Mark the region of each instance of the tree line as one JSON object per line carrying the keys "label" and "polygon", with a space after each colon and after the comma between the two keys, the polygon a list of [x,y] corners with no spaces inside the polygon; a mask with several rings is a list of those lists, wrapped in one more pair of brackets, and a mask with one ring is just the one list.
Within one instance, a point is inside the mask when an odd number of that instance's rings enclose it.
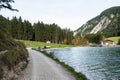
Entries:
{"label": "tree line", "polygon": [[52,24],[46,24],[42,22],[38,21],[37,23],[32,24],[27,20],[22,20],[22,18],[21,17],[17,18],[18,17],[13,17],[12,19],[6,18],[2,16],[0,16],[0,29],[1,27],[3,31],[4,29],[4,33],[5,31],[10,37],[11,35],[14,39],[25,40],[36,41],[45,42],[50,41],[52,43],[68,44],[79,45],[88,45],[90,43],[99,43],[103,38],[103,34],[88,34],[84,36],[80,36],[82,35],[79,33],[74,36],[73,37],[74,32],[71,30],[67,28],[62,29],[61,27],[54,23]]}
{"label": "tree line", "polygon": [[13,17],[12,19],[6,18],[1,15],[0,18],[0,28],[4,28],[2,29],[6,31],[5,32],[9,34],[9,36],[11,36],[15,39],[25,40],[38,41],[44,42],[49,41],[53,43],[59,43],[70,44],[72,43],[73,35],[73,31],[67,28],[61,29],[63,28],[61,28],[56,24],[55,23],[51,24],[46,24],[42,22],[38,21],[38,22],[33,24],[31,23],[27,20],[22,20],[22,18],[21,17],[17,18],[18,17]]}

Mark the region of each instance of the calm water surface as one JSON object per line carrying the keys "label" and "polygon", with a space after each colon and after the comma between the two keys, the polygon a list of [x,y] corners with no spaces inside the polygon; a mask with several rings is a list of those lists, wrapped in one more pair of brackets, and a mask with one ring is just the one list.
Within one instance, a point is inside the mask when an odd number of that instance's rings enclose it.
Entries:
{"label": "calm water surface", "polygon": [[58,49],[48,50],[48,52],[54,52],[54,54],[60,61],[64,62],[75,69],[77,72],[81,72],[86,75],[88,79],[93,80],[120,80],[120,47],[75,47],[77,48],[63,49]]}

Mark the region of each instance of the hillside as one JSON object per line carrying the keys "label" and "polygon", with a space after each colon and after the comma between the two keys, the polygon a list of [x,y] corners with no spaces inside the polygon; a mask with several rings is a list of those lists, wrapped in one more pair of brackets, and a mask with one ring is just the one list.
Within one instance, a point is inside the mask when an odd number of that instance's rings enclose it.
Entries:
{"label": "hillside", "polygon": [[1,15],[0,16],[0,25],[4,27],[6,27],[6,28],[9,32],[12,37],[12,38],[22,40],[38,41],[43,42],[50,41],[52,43],[58,43],[71,44],[73,37],[73,31],[69,30],[71,29],[63,28],[65,29],[60,28],[57,24],[54,23],[50,24],[46,24],[42,22],[38,21],[36,24],[35,22],[32,26],[32,23],[27,20],[23,20],[20,16],[19,18],[15,17],[14,17],[11,19],[6,18]]}
{"label": "hillside", "polygon": [[85,35],[88,34],[92,34],[101,33],[108,37],[113,36],[120,36],[120,6],[116,6],[118,7],[114,7],[107,9],[101,13],[101,14],[90,20],[83,25],[78,29],[74,32],[77,34]]}
{"label": "hillside", "polygon": [[12,38],[10,37],[9,33],[5,27],[1,26],[0,27],[0,80],[3,78],[3,80],[16,80],[18,76],[19,76],[21,72],[25,67],[27,65],[28,59],[27,61],[28,53],[23,43],[16,41]]}

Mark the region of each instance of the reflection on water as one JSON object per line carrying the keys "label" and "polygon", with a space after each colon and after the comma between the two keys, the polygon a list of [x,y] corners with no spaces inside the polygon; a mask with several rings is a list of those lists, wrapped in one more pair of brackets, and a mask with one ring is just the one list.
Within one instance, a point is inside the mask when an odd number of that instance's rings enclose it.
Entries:
{"label": "reflection on water", "polygon": [[76,47],[78,48],[62,49],[58,49],[48,50],[48,52],[52,52],[56,53],[54,54],[59,60],[64,62],[74,68],[77,72],[81,72],[87,76],[89,78],[87,79],[94,80],[120,80],[120,47]]}

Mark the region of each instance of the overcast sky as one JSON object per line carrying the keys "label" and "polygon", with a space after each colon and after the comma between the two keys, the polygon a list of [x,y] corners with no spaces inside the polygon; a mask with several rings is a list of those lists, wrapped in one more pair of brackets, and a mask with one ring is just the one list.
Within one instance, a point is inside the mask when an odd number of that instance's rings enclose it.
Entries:
{"label": "overcast sky", "polygon": [[16,3],[12,4],[15,9],[16,7],[19,11],[20,12],[16,12],[10,11],[6,9],[2,9],[0,12],[3,16],[8,17],[11,19],[13,16],[17,16],[17,17],[21,16],[23,18],[21,19],[26,19],[30,21],[32,23],[40,21],[44,21],[42,22],[50,24],[54,23],[58,24],[60,27],[64,28],[66,27],[71,29],[74,30],[78,29],[81,26],[86,22],[92,18],[98,15],[104,10],[111,7],[116,6],[120,6],[120,0],[15,0],[15,2]]}

